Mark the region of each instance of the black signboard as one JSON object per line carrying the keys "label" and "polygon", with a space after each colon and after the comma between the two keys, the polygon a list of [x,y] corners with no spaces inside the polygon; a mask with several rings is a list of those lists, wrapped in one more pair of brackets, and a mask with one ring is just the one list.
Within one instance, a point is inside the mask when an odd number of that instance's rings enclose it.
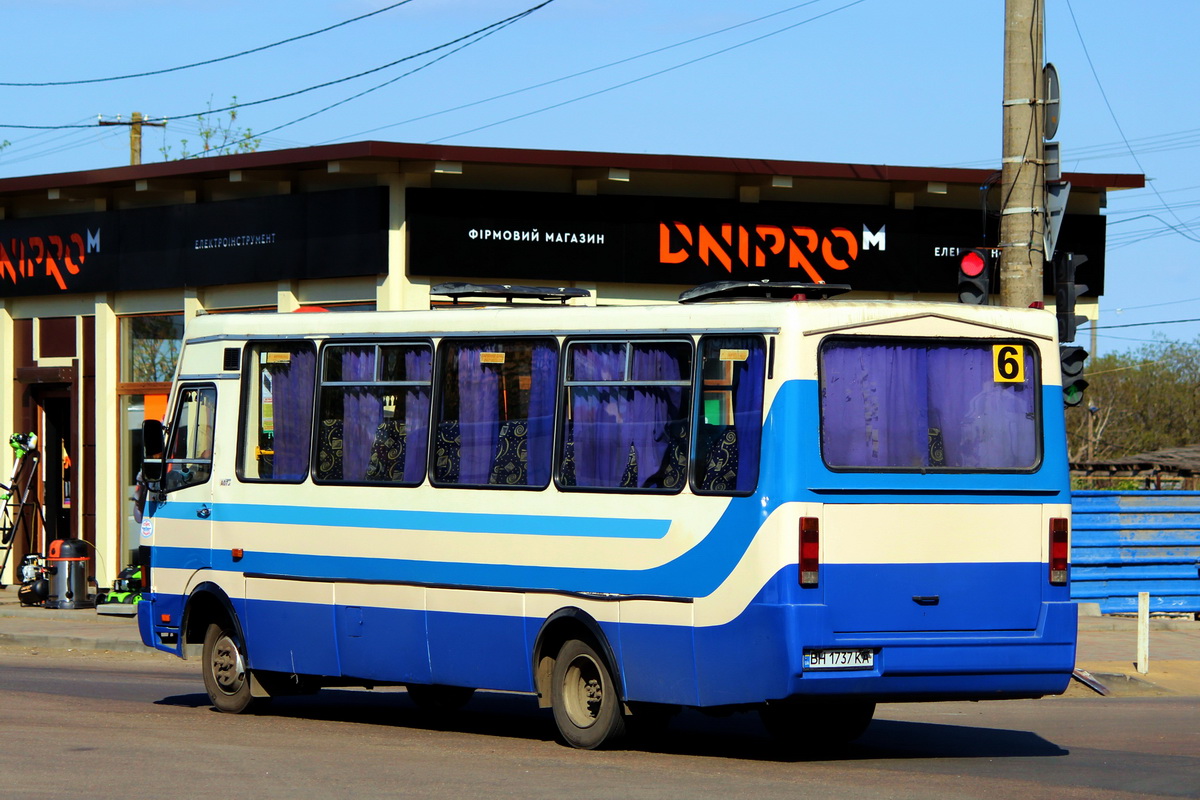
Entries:
{"label": "black signboard", "polygon": [[[583,281],[693,285],[718,280],[794,280],[849,284],[859,291],[955,293],[959,251],[997,243],[998,215],[977,210],[919,208],[901,211],[888,206],[767,202],[745,203],[729,200],[664,197],[594,196],[521,192],[408,189],[406,197],[410,272],[417,275],[527,281]],[[1088,255],[1087,274],[1078,276],[1094,295],[1103,292],[1104,217],[1067,214],[1059,237],[1058,249]],[[1047,293],[1054,293],[1047,275]]]}
{"label": "black signboard", "polygon": [[296,279],[375,275],[387,272],[388,193],[385,186],[184,205],[177,205],[99,213],[0,221],[0,297],[191,287]]}

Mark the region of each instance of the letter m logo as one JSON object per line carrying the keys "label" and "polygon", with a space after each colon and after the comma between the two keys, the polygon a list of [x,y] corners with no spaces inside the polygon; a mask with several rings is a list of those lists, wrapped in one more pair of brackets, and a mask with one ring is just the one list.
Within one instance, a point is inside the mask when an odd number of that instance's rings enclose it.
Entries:
{"label": "letter m logo", "polygon": [[882,226],[878,233],[872,233],[868,227],[864,224],[863,228],[862,247],[863,251],[876,248],[882,251],[886,249],[886,225]]}
{"label": "letter m logo", "polygon": [[90,230],[87,230],[86,251],[88,254],[100,251],[100,229],[97,229],[94,233]]}

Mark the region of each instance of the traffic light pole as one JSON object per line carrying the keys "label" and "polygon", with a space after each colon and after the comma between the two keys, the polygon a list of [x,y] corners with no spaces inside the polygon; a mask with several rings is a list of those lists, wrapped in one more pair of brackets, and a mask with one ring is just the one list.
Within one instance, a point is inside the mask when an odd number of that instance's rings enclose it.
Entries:
{"label": "traffic light pole", "polygon": [[1045,210],[1043,116],[1043,0],[1005,0],[1005,48],[1003,126],[1002,193],[1000,233],[1001,260],[999,273],[1001,306],[1024,308],[1043,300],[1044,242]]}

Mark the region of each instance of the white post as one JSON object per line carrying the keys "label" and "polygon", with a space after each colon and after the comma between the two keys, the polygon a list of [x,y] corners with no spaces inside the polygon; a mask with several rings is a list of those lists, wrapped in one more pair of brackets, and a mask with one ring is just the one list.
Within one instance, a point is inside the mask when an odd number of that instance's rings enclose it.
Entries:
{"label": "white post", "polygon": [[1137,650],[1137,671],[1141,674],[1147,674],[1149,670],[1149,592],[1138,592],[1138,627]]}

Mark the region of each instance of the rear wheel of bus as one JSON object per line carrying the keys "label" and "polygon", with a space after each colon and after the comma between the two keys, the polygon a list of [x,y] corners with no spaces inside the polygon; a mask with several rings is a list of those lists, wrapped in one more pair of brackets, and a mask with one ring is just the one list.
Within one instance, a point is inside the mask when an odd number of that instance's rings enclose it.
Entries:
{"label": "rear wheel of bus", "polygon": [[557,728],[565,743],[580,749],[595,749],[614,743],[625,733],[625,724],[621,700],[609,667],[592,646],[580,640],[567,640],[559,651],[552,674],[552,709]]}
{"label": "rear wheel of bus", "polygon": [[205,687],[212,703],[219,711],[230,713],[241,713],[253,707],[257,701],[251,694],[251,674],[246,665],[244,643],[231,623],[211,623],[206,632],[202,653],[202,670]]}

